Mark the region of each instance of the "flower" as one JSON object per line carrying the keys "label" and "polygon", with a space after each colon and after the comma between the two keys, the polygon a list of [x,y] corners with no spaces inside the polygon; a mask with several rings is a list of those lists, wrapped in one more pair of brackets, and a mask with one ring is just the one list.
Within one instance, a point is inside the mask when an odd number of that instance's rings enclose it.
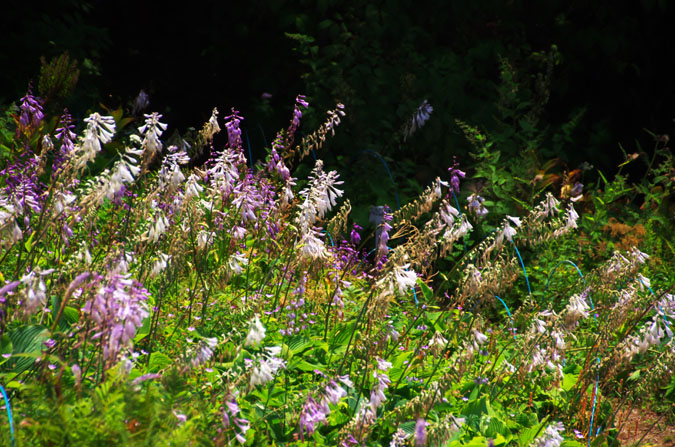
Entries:
{"label": "flower", "polygon": [[134,101],[133,112],[134,115],[137,115],[148,107],[150,103],[149,96],[142,88]]}
{"label": "flower", "polygon": [[144,319],[149,316],[147,301],[150,293],[138,282],[130,278],[128,274],[119,274],[115,273],[101,284],[95,295],[85,303],[82,311],[90,317],[94,324],[94,334],[92,338],[96,340],[101,340],[103,358],[110,363],[114,362],[122,349],[131,346],[136,333],[137,328],[141,327]]}
{"label": "flower", "polygon": [[162,144],[159,139],[162,134],[167,128],[167,124],[162,123],[158,120],[162,119],[162,115],[155,112],[153,113],[144,115],[146,119],[145,124],[137,129],[143,136],[142,145],[145,151],[151,156],[153,156],[161,151],[162,147]]}
{"label": "flower", "polygon": [[531,447],[559,447],[564,440],[560,434],[562,432],[565,430],[564,426],[561,422],[557,422],[548,426],[543,433],[530,444]]}
{"label": "flower", "polygon": [[238,115],[239,112],[233,108],[231,108],[232,114],[226,117],[227,121],[225,125],[227,131],[228,137],[228,143],[230,148],[236,150],[242,148],[241,131],[240,126],[240,122],[244,119]]}
{"label": "flower", "polygon": [[423,126],[430,117],[430,116],[433,111],[433,107],[429,104],[426,98],[421,105],[417,108],[410,120],[406,125],[404,129],[404,142],[408,138],[417,130]]}
{"label": "flower", "polygon": [[477,217],[481,217],[487,215],[488,211],[483,204],[484,200],[486,200],[479,195],[474,193],[467,197],[469,211],[474,213]]}
{"label": "flower", "polygon": [[254,346],[260,343],[265,337],[265,333],[266,331],[261,322],[257,314],[250,324],[250,329],[248,334],[245,340],[245,346]]}
{"label": "flower", "polygon": [[459,193],[460,185],[460,179],[465,177],[466,173],[458,168],[459,164],[456,160],[456,157],[453,156],[453,164],[448,170],[450,174],[451,180],[450,182],[452,190],[456,193]]}
{"label": "flower", "polygon": [[272,381],[279,369],[285,368],[286,365],[284,360],[277,357],[281,351],[281,347],[268,347],[263,357],[259,359],[259,363],[253,370],[250,381],[251,386],[255,386],[259,384],[264,384],[270,381]]}
{"label": "flower", "polygon": [[40,99],[32,95],[32,87],[30,86],[27,94],[20,100],[21,102],[20,108],[21,112],[19,122],[21,129],[25,131],[27,128],[32,127],[36,129],[40,124],[44,118],[42,105]]}
{"label": "flower", "polygon": [[425,420],[419,417],[416,422],[415,431],[415,447],[423,447],[426,442],[426,426],[427,424]]}
{"label": "flower", "polygon": [[403,296],[411,289],[415,286],[417,279],[417,275],[413,270],[408,270],[410,266],[409,264],[405,264],[401,266],[395,266],[393,271],[395,282],[399,295]]}

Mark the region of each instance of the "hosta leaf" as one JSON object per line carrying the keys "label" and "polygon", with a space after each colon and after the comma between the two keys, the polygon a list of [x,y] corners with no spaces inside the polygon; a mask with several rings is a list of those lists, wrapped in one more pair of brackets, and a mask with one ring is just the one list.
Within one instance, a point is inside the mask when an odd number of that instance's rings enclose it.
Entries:
{"label": "hosta leaf", "polygon": [[43,342],[50,338],[51,333],[48,328],[40,325],[30,325],[19,328],[11,333],[9,336],[12,344],[13,354],[34,354],[34,356],[24,356],[11,358],[7,365],[11,368],[13,372],[19,373],[24,371],[34,364],[36,358],[42,351],[44,346]]}

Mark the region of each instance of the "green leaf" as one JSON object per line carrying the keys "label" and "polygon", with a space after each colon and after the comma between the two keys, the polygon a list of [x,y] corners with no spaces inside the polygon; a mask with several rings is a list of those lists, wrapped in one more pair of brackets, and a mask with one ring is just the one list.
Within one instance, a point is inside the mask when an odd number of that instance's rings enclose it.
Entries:
{"label": "green leaf", "polygon": [[426,284],[418,278],[417,280],[417,284],[418,284],[422,292],[424,298],[427,303],[430,303],[434,301],[432,301],[433,295],[433,290]]}
{"label": "green leaf", "polygon": [[39,325],[30,325],[28,326],[20,327],[9,335],[12,345],[14,355],[21,354],[33,354],[33,356],[23,356],[19,358],[14,358],[9,362],[10,366],[14,372],[19,373],[24,371],[34,364],[36,356],[42,352],[43,346],[43,342],[50,338],[51,334],[47,327]]}
{"label": "green leaf", "polygon": [[24,247],[26,251],[26,252],[30,252],[32,247],[33,240],[36,233],[37,232],[33,232],[29,237],[24,243]]}
{"label": "green leaf", "polygon": [[289,340],[288,345],[289,349],[294,355],[302,352],[312,345],[312,342],[307,337],[298,335],[299,336],[294,336]]}
{"label": "green leaf", "polygon": [[[11,354],[13,350],[12,342],[8,334],[3,334],[0,338],[0,355]],[[0,357],[0,365],[8,360],[8,359],[4,357]]]}
{"label": "green leaf", "polygon": [[150,333],[150,329],[152,320],[152,318],[150,315],[143,320],[143,322],[142,326],[138,329],[136,334],[134,338],[134,343],[138,342],[144,338]]}
{"label": "green leaf", "polygon": [[153,352],[150,356],[148,367],[148,371],[155,373],[165,368],[169,365],[173,363],[172,359],[166,355],[160,352]]}
{"label": "green leaf", "polygon": [[305,372],[312,372],[315,370],[323,370],[323,367],[320,365],[310,363],[304,360],[299,360],[291,363],[288,368],[289,370],[296,369]]}

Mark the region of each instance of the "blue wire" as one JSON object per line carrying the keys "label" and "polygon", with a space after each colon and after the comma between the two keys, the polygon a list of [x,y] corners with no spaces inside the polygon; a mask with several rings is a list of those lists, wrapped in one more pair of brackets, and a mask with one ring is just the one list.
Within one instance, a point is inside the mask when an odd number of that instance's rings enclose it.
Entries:
{"label": "blue wire", "polygon": [[247,142],[248,149],[249,155],[249,160],[250,168],[253,169],[253,160],[251,146],[247,130],[244,127],[244,132]]}
{"label": "blue wire", "polygon": [[265,135],[264,130],[261,124],[258,121],[258,126],[262,135],[263,140],[264,144],[264,147],[268,147],[268,144]]}
{"label": "blue wire", "polygon": [[573,266],[577,271],[582,279],[584,283],[584,285],[586,284],[585,279],[582,273],[575,263],[569,260],[563,260],[558,263],[554,268],[551,273],[550,273],[545,286],[544,292],[546,292],[549,286],[551,278],[559,266],[564,263],[567,263]]}
{"label": "blue wire", "polygon": [[[596,407],[597,399],[597,393],[599,378],[599,373],[600,372],[596,373],[596,381],[594,389],[594,395],[593,406],[588,437],[588,446],[590,447],[592,432],[594,420],[594,416]],[[599,364],[599,357],[597,360]]]}
{"label": "blue wire", "polygon": [[0,384],[0,391],[2,394],[5,401],[7,410],[10,428],[11,446],[14,447],[15,445],[15,437],[14,433],[13,418],[9,398],[3,386]]}
{"label": "blue wire", "polygon": [[514,326],[512,317],[509,309],[505,302],[498,296],[494,294],[495,298],[496,298],[502,303],[506,310],[508,315],[511,322],[511,327],[514,339],[515,341],[516,337],[516,331]]}
{"label": "blue wire", "polygon": [[[588,438],[588,447],[590,447],[593,430],[594,419],[597,403],[597,392],[599,381],[599,370],[596,374],[596,380],[594,388],[594,395]],[[544,292],[548,289],[552,276],[560,265],[564,263],[568,263],[574,267],[580,276],[585,286],[586,282],[584,276],[576,264],[568,260],[563,260],[558,263],[550,273],[545,287]],[[588,298],[591,306],[591,310],[594,312],[594,319],[597,324],[597,317],[595,313],[594,304],[589,294]],[[601,427],[598,427],[596,435],[600,433]],[[600,359],[598,356],[595,361],[600,364]]]}
{"label": "blue wire", "polygon": [[360,153],[368,152],[373,154],[381,161],[384,166],[392,184],[394,188],[395,197],[398,208],[400,211],[401,207],[397,187],[387,163],[386,162],[379,153],[371,149],[365,149],[360,151],[357,155]]}
{"label": "blue wire", "polygon": [[515,243],[511,241],[515,249],[522,268],[523,269],[529,294],[531,295],[532,294],[528,277],[523,261]]}

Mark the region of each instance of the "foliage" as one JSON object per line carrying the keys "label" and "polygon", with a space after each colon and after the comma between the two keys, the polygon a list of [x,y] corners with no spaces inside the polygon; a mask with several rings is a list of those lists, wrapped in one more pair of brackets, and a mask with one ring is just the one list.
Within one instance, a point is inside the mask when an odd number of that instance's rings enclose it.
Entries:
{"label": "foliage", "polygon": [[[674,263],[656,225],[669,225],[673,167],[670,151],[661,144],[644,180],[631,183],[620,171],[610,182],[602,173],[593,190],[583,189],[582,172],[562,171],[557,182],[547,175],[551,165],[537,143],[536,98],[522,98],[513,125],[494,137],[469,124],[459,124],[473,146],[476,170],[464,172],[454,159],[447,173],[398,210],[373,209],[375,231],[361,234],[349,221],[350,203],[336,209],[344,194],[339,174],[319,158],[310,168],[303,160],[340,130],[351,110],[338,103],[315,133],[296,140],[295,133],[309,103],[298,95],[289,126],[276,134],[264,162],[253,165],[245,158],[240,113],[233,108],[223,120],[216,108],[193,141],[165,145],[166,124],[158,113],[149,113],[140,127],[120,109],[90,114],[77,134],[66,113],[60,119],[43,112],[40,99],[28,93],[1,131],[8,166],[0,173],[0,381],[11,403],[17,445],[332,445],[353,446],[618,445],[614,410],[646,394],[671,396],[675,305],[668,274]],[[203,167],[191,167],[187,149],[195,143],[213,154]],[[645,230],[628,248],[620,225]],[[503,61],[504,97],[515,90],[509,65]],[[509,162],[520,144],[528,145],[521,165]],[[415,116],[416,133],[428,110],[422,107]],[[467,181],[484,183],[483,189],[468,192]],[[217,133],[226,134],[227,143],[216,150]],[[0,443],[10,445],[10,432],[3,431]],[[532,170],[544,165],[540,179]]]}

